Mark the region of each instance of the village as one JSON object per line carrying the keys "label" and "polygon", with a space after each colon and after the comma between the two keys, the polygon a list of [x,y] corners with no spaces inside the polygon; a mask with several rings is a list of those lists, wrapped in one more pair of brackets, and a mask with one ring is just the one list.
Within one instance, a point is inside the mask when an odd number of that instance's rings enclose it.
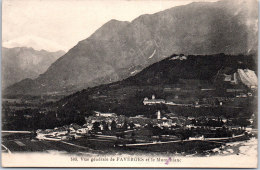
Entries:
{"label": "village", "polygon": [[[75,140],[79,138],[86,138],[89,136],[99,136],[114,137],[118,139],[130,137],[132,142],[142,138],[141,142],[150,141],[163,141],[163,139],[174,140],[180,139],[185,140],[200,140],[207,137],[212,138],[230,137],[243,134],[251,134],[253,129],[252,122],[253,124],[253,119],[231,119],[233,118],[228,119],[222,116],[218,117],[211,116],[207,116],[194,117],[190,116],[186,117],[177,115],[173,113],[166,113],[162,114],[160,110],[155,113],[154,118],[148,118],[143,115],[139,115],[132,117],[127,117],[123,115],[118,115],[115,113],[103,113],[96,110],[93,115],[85,118],[85,124],[81,126],[74,123],[60,127],[57,127],[53,129],[47,129],[43,130],[39,129],[36,132],[36,138],[40,140],[51,140],[55,141],[64,140]],[[147,104],[147,98],[144,99],[144,104]],[[153,95],[154,100],[156,100]]]}

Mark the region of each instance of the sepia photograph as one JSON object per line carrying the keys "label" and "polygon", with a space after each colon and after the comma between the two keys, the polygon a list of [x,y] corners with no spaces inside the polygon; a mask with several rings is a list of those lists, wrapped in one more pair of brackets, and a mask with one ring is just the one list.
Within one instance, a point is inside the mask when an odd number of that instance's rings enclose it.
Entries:
{"label": "sepia photograph", "polygon": [[258,4],[258,0],[89,0],[2,0],[2,10],[1,91],[2,95],[1,122],[1,159],[2,167],[55,167],[116,168],[258,168]]}

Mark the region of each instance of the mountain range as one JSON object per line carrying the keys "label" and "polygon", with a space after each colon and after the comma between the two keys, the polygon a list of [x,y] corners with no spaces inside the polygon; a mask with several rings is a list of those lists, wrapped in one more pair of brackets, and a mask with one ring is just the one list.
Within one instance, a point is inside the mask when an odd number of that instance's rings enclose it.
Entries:
{"label": "mountain range", "polygon": [[8,48],[3,47],[2,50],[2,88],[7,87],[24,79],[28,78],[32,78],[32,79],[37,77],[41,74],[46,71],[49,66],[60,57],[66,53],[64,51],[50,52],[43,50],[38,51],[31,48],[22,47]]}
{"label": "mountain range", "polygon": [[51,65],[45,72],[34,79],[26,79],[13,85],[8,87],[5,91],[6,94],[47,94],[63,92],[67,93],[76,91],[85,88],[113,82],[127,78],[136,74],[146,67],[167,57],[174,53],[195,54],[214,54],[218,53],[233,54],[249,54],[257,52],[258,18],[258,5],[256,0],[223,0],[216,2],[195,2],[187,5],[174,7],[154,14],[149,14],[142,15],[130,22],[113,20],[106,23],[90,36],[86,39],[81,41]]}

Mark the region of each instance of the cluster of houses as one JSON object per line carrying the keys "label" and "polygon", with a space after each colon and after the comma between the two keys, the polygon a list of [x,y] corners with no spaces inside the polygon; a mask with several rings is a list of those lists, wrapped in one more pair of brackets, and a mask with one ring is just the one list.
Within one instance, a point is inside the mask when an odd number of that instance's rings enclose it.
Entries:
{"label": "cluster of houses", "polygon": [[114,121],[117,129],[123,128],[124,124],[127,123],[127,129],[133,128],[141,128],[146,126],[149,124],[155,125],[159,127],[169,127],[175,124],[175,123],[172,122],[172,119],[167,119],[169,118],[163,117],[161,119],[161,112],[159,111],[155,114],[157,115],[157,119],[148,118],[143,115],[139,115],[132,117],[127,117],[123,115],[119,115],[118,117],[115,113],[106,113],[94,112],[97,113],[93,116],[90,116],[86,118],[86,124],[87,126],[90,130],[93,129],[93,124],[97,122],[99,123],[99,128],[102,130],[104,130],[104,124],[106,123],[108,126],[108,130],[111,130],[112,128],[112,122]]}
{"label": "cluster of houses", "polygon": [[[147,97],[144,98],[143,103],[145,105],[152,105],[161,104],[177,106],[188,106],[201,107],[213,105],[216,105],[216,101],[211,101],[213,100],[217,100],[215,99],[211,98],[205,99],[207,98],[203,98],[203,100],[198,100],[198,99],[193,102],[187,103],[183,102],[183,101],[180,103],[176,103],[171,101],[167,101],[163,99],[156,99],[154,94],[153,96],[152,94],[152,98],[150,99]],[[222,102],[218,102],[217,105],[222,105]],[[178,95],[177,96],[176,94],[175,99],[178,99]],[[207,101],[210,100],[211,102]]]}
{"label": "cluster of houses", "polygon": [[165,104],[165,100],[163,99],[156,99],[154,94],[153,96],[152,94],[152,98],[150,99],[147,98],[149,97],[145,97],[143,103],[145,105],[161,104]]}
{"label": "cluster of houses", "polygon": [[82,126],[82,127],[78,125],[73,123],[74,124],[66,125],[65,125],[61,127],[57,127],[53,129],[48,129],[44,130],[38,129],[36,132],[37,136],[35,137],[38,138],[40,140],[51,140],[55,141],[60,140],[64,140],[81,137],[86,134],[87,134],[89,130],[88,127],[84,126]]}
{"label": "cluster of houses", "polygon": [[[156,113],[156,118],[152,119],[144,116],[145,115],[139,115],[132,117],[127,117],[123,115],[118,115],[114,113],[104,113],[95,111],[93,115],[85,118],[86,122],[82,127],[76,124],[66,125],[61,127],[57,127],[53,129],[37,130],[37,138],[41,140],[64,140],[73,138],[75,139],[84,136],[93,131],[101,133],[107,131],[112,131],[114,127],[114,129],[122,129],[126,130],[137,129],[143,129],[148,126],[157,127],[164,129],[173,129],[177,127],[185,129],[189,129],[193,128],[194,129],[207,127],[213,130],[218,128],[222,128],[224,126],[234,129],[239,129],[239,126],[229,125],[230,121],[223,117],[219,118],[213,117],[201,117],[197,118],[193,117],[187,117],[179,116],[173,113],[166,113],[162,114],[159,109]],[[209,121],[217,123],[221,122],[221,126],[215,126],[217,127],[205,125]],[[247,126],[246,130],[250,131],[252,128]]]}
{"label": "cluster of houses", "polygon": [[49,129],[43,130],[40,129],[36,131],[37,135],[36,137],[40,140],[64,140],[74,138],[78,138],[84,136],[90,132],[91,131],[95,130],[95,124],[97,125],[100,131],[104,131],[106,130],[110,131],[112,130],[113,122],[116,129],[127,128],[124,130],[136,128],[135,129],[143,128],[149,125],[161,127],[159,128],[169,128],[177,125],[178,121],[173,121],[174,119],[169,118],[165,117],[161,117],[161,112],[159,111],[156,113],[157,117],[157,119],[148,118],[143,115],[139,115],[132,117],[127,117],[123,115],[118,116],[114,113],[103,113],[96,111],[94,115],[85,118],[86,122],[83,126],[80,126],[76,124],[66,125],[61,127],[57,127],[53,129]]}
{"label": "cluster of houses", "polygon": [[[204,107],[217,106],[221,106],[226,102],[234,101],[236,97],[237,98],[244,98],[251,97],[254,95],[250,92],[246,93],[236,93],[235,98],[227,97],[215,97],[198,99],[193,102],[187,103],[185,103],[185,101],[180,102],[182,103],[176,103],[171,101],[167,101],[163,99],[159,99],[155,98],[155,95],[152,95],[152,98],[150,99],[147,97],[144,98],[143,103],[145,105],[152,105],[161,104],[177,106],[196,107]],[[227,92],[232,92],[235,90],[233,89],[227,89]],[[178,95],[177,96],[176,94],[175,99],[178,99]]]}
{"label": "cluster of houses", "polygon": [[179,55],[181,56],[175,56],[170,59],[171,60],[187,60],[187,57],[183,55]]}

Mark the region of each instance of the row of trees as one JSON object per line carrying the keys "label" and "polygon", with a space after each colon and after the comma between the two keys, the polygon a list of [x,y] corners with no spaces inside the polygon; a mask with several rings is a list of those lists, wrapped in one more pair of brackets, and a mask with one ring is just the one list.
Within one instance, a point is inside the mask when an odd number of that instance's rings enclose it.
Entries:
{"label": "row of trees", "polygon": [[251,124],[246,118],[242,118],[232,119],[232,121],[228,120],[224,123],[222,119],[223,118],[218,118],[217,120],[213,120],[211,119],[203,121],[197,121],[194,119],[191,120],[191,124],[195,125],[196,126],[201,126],[218,127],[222,127],[223,125],[232,126],[241,126],[239,127],[244,128]]}
{"label": "row of trees", "polygon": [[46,129],[50,129],[61,126],[66,125],[73,123],[78,123],[76,124],[82,125],[86,122],[85,121],[84,115],[78,114],[79,113],[69,114],[63,115],[63,117],[58,116],[58,113],[55,111],[49,111],[43,114],[41,112],[40,114],[38,109],[29,109],[25,110],[20,110],[16,111],[11,115],[6,114],[3,118],[3,124],[2,128],[6,130],[29,130]]}

